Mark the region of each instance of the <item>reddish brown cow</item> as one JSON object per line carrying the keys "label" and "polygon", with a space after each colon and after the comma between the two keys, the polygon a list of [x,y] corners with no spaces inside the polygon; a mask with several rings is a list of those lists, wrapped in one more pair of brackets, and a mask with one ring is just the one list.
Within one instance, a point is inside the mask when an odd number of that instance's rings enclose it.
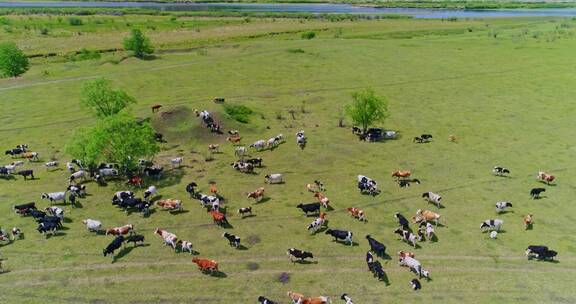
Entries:
{"label": "reddish brown cow", "polygon": [[264,187],[259,187],[259,188],[252,192],[248,193],[248,194],[247,198],[251,198],[255,199],[256,202],[258,202],[264,197],[264,193],[265,189]]}
{"label": "reddish brown cow", "polygon": [[323,296],[311,298],[307,298],[303,295],[295,292],[289,291],[288,296],[292,299],[293,303],[304,304],[324,304],[331,303],[331,302],[328,297]]}
{"label": "reddish brown cow", "polygon": [[241,141],[242,137],[238,136],[230,136],[229,138],[228,136],[226,140],[233,143],[237,143]]}
{"label": "reddish brown cow", "polygon": [[407,178],[411,176],[411,171],[407,170],[401,170],[393,172],[392,177],[401,178]]}
{"label": "reddish brown cow", "polygon": [[164,209],[169,210],[182,210],[182,205],[181,200],[171,199],[162,199],[164,200],[159,200],[156,204]]}
{"label": "reddish brown cow", "polygon": [[537,176],[538,179],[547,183],[548,184],[550,184],[553,180],[554,182],[555,176],[552,175],[542,171],[540,171]]}
{"label": "reddish brown cow", "polygon": [[159,109],[163,106],[160,104],[155,104],[151,106],[152,112],[153,113],[157,111],[159,111]]}
{"label": "reddish brown cow", "polygon": [[193,263],[197,264],[198,268],[202,271],[212,271],[210,272],[218,271],[218,263],[214,260],[207,259],[201,258],[193,258],[192,261]]}
{"label": "reddish brown cow", "polygon": [[133,226],[132,224],[129,224],[119,227],[108,228],[106,231],[106,235],[125,235],[132,231],[133,231]]}
{"label": "reddish brown cow", "polygon": [[225,215],[222,213],[218,211],[213,210],[209,212],[213,218],[214,223],[220,225],[227,224],[228,222]]}
{"label": "reddish brown cow", "polygon": [[143,179],[137,176],[133,177],[131,177],[127,182],[128,185],[140,187],[141,188],[143,183]]}
{"label": "reddish brown cow", "polygon": [[319,192],[316,192],[314,195],[314,197],[325,207],[323,208],[328,208],[328,205],[330,202],[329,198],[325,196],[325,195]]}
{"label": "reddish brown cow", "polygon": [[365,215],[363,210],[356,208],[352,207],[347,209],[348,212],[352,217],[357,218],[361,221],[365,221]]}

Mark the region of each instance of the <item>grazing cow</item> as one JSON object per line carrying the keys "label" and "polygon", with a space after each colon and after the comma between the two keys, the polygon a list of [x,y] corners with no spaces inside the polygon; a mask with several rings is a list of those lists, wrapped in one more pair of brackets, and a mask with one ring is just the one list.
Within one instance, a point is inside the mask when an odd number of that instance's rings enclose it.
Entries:
{"label": "grazing cow", "polygon": [[422,269],[421,263],[417,260],[411,257],[407,256],[400,259],[400,266],[406,266],[410,268],[410,269],[418,274],[419,278],[425,277],[428,278],[428,276],[429,272]]}
{"label": "grazing cow", "polygon": [[55,234],[58,228],[58,224],[57,224],[53,222],[45,221],[47,222],[41,222],[38,227],[37,230],[38,231],[46,236],[48,234],[46,233],[51,233],[53,235]]}
{"label": "grazing cow", "polygon": [[367,251],[366,256],[366,258],[365,258],[368,265],[374,261],[374,258],[372,253],[370,252],[372,251]]}
{"label": "grazing cow", "polygon": [[115,250],[119,249],[124,241],[125,240],[123,236],[122,235],[118,235],[103,251],[103,254],[104,256],[111,255],[113,256]]}
{"label": "grazing cow", "polygon": [[348,242],[350,246],[354,245],[352,239],[353,233],[349,231],[337,230],[328,229],[325,233],[330,235],[335,239],[332,241],[343,240],[344,242]]}
{"label": "grazing cow", "polygon": [[302,203],[296,206],[296,207],[301,209],[307,216],[309,212],[312,213],[319,213],[320,211],[320,203],[316,203],[302,204]]}
{"label": "grazing cow", "polygon": [[242,161],[238,161],[231,164],[231,166],[235,169],[243,173],[253,173],[254,167],[252,164]]}
{"label": "grazing cow", "polygon": [[66,167],[70,174],[71,174],[75,172],[75,168],[73,163],[69,162],[67,162],[66,165]]}
{"label": "grazing cow", "polygon": [[4,167],[0,167],[0,176],[1,174],[4,178],[5,177],[9,174],[11,174],[11,170],[10,172],[9,168]]}
{"label": "grazing cow", "polygon": [[366,235],[366,239],[367,239],[371,249],[371,251],[373,251],[379,256],[383,256],[385,255],[386,247],[385,245],[374,239],[369,235]]}
{"label": "grazing cow", "polygon": [[422,194],[422,196],[428,203],[432,203],[436,205],[439,209],[440,207],[440,202],[442,198],[440,195],[432,192],[426,192]]}
{"label": "grazing cow", "polygon": [[434,137],[430,134],[423,134],[419,137],[421,138],[427,141],[428,141]]}
{"label": "grazing cow", "polygon": [[326,214],[322,212],[318,218],[314,220],[311,224],[308,225],[307,230],[311,232],[309,233],[314,233],[325,224],[325,218]]}
{"label": "grazing cow", "polygon": [[219,145],[217,144],[209,144],[208,146],[208,150],[212,153],[218,153],[220,152],[219,147]]}
{"label": "grazing cow", "polygon": [[20,148],[16,148],[14,149],[6,150],[5,153],[5,155],[11,155],[12,157],[22,155],[20,154],[24,153],[24,150]]}
{"label": "grazing cow", "polygon": [[244,162],[248,163],[254,166],[262,167],[262,165],[263,159],[259,157],[257,158],[253,158],[244,160]]}
{"label": "grazing cow", "polygon": [[342,294],[341,297],[342,300],[345,301],[345,304],[354,304],[351,298],[346,294]]}
{"label": "grazing cow", "polygon": [[377,185],[376,181],[373,180],[367,177],[362,175],[358,175],[357,178],[357,184],[358,188],[362,194],[368,193],[368,194],[372,195],[376,195],[378,192]]}
{"label": "grazing cow", "polygon": [[399,226],[401,226],[403,230],[410,230],[409,226],[409,222],[408,221],[403,215],[399,213],[395,213],[394,216],[398,221]]}
{"label": "grazing cow", "polygon": [[165,245],[170,245],[172,246],[174,250],[176,250],[176,246],[178,239],[176,235],[167,231],[162,229],[156,228],[155,233],[162,237]]}
{"label": "grazing cow", "polygon": [[22,157],[28,159],[28,161],[33,161],[31,160],[38,161],[39,152],[26,152],[22,154]]}
{"label": "grazing cow", "polygon": [[198,267],[202,272],[209,271],[211,272],[218,271],[218,263],[214,260],[205,259],[199,258],[193,258],[192,261],[193,263],[197,264]]}
{"label": "grazing cow", "polygon": [[496,208],[496,212],[499,213],[503,212],[506,208],[514,206],[512,204],[512,203],[503,201],[505,202],[498,202],[495,204]]}
{"label": "grazing cow", "polygon": [[237,212],[242,216],[243,219],[246,214],[252,215],[252,208],[250,207],[241,207],[243,208],[239,208]]}
{"label": "grazing cow", "polygon": [[433,225],[427,222],[426,221],[425,228],[426,238],[427,240],[431,240],[435,235],[435,231]]}
{"label": "grazing cow", "polygon": [[52,193],[42,193],[41,195],[41,199],[49,200],[52,204],[53,203],[60,200],[66,203],[66,192],[56,192]]}
{"label": "grazing cow", "polygon": [[126,238],[126,242],[128,243],[132,242],[134,247],[138,244],[136,243],[139,242],[143,243],[145,239],[146,238],[142,235],[131,235]]}
{"label": "grazing cow", "polygon": [[259,188],[252,192],[248,193],[247,199],[248,198],[252,198],[257,202],[259,202],[264,196],[265,188],[263,187],[259,187]]}
{"label": "grazing cow", "polygon": [[145,176],[156,178],[160,178],[160,175],[161,177],[163,171],[163,167],[147,167],[143,169]]}
{"label": "grazing cow", "polygon": [[220,200],[215,196],[208,196],[200,193],[196,193],[194,197],[199,200],[203,208],[204,207],[211,206],[213,211],[214,210],[218,210],[219,202]]}
{"label": "grazing cow", "polygon": [[539,199],[541,193],[546,191],[546,189],[544,188],[534,188],[530,190],[530,195],[532,199]]}
{"label": "grazing cow", "polygon": [[230,136],[226,138],[226,140],[234,144],[239,144],[242,138],[241,136]]}
{"label": "grazing cow", "polygon": [[438,224],[441,216],[439,214],[429,210],[424,210],[418,209],[415,216],[412,218],[414,223],[419,223],[423,221],[427,221],[428,222],[433,221],[437,226]]}
{"label": "grazing cow", "polygon": [[240,246],[240,241],[241,241],[240,237],[237,236],[229,233],[228,232],[224,232],[222,235],[222,237],[227,239],[229,241],[229,245],[234,247],[237,248]]}
{"label": "grazing cow", "polygon": [[163,106],[160,104],[155,104],[151,106],[152,113],[159,111],[159,109]]}
{"label": "grazing cow", "polygon": [[488,230],[492,230],[499,231],[503,223],[503,221],[499,219],[490,219],[481,223],[480,229],[483,230],[487,229]]}
{"label": "grazing cow", "polygon": [[410,281],[410,284],[413,290],[416,290],[414,291],[421,289],[421,284],[419,280],[418,279],[414,279]]}
{"label": "grazing cow", "polygon": [[194,252],[192,248],[192,243],[188,241],[180,240],[177,242],[177,246],[179,246],[181,250],[181,252],[187,251],[192,255]]}
{"label": "grazing cow", "polygon": [[22,170],[17,172],[17,174],[23,176],[25,181],[26,179],[27,181],[29,175],[30,177],[30,179],[35,179],[32,169],[28,169],[26,170]]}
{"label": "grazing cow", "polygon": [[402,239],[413,246],[415,249],[416,247],[416,242],[417,238],[416,235],[407,230],[405,230],[398,228],[393,232],[401,236]]}
{"label": "grazing cow", "polygon": [[195,196],[196,192],[195,188],[198,186],[195,182],[190,182],[186,187],[186,192],[189,193],[191,198],[193,198]]}
{"label": "grazing cow", "polygon": [[99,231],[102,226],[102,224],[100,221],[91,219],[86,219],[82,221],[82,222],[90,232],[95,232]]}
{"label": "grazing cow", "polygon": [[13,240],[20,239],[23,237],[23,233],[20,228],[14,227],[11,230]]}
{"label": "grazing cow", "polygon": [[284,182],[283,179],[283,175],[278,173],[274,174],[269,174],[265,176],[265,183],[274,184],[280,184]]}
{"label": "grazing cow", "polygon": [[363,133],[362,129],[356,126],[352,126],[352,128],[351,129],[353,134],[359,135]]}
{"label": "grazing cow", "polygon": [[326,304],[331,303],[330,299],[328,297],[324,296],[315,297],[311,298],[310,297],[306,298],[301,294],[290,291],[289,290],[288,295],[292,300],[294,304]]}
{"label": "grazing cow", "polygon": [[414,137],[413,139],[413,143],[422,143],[426,142],[426,140],[421,138],[422,137]]}
{"label": "grazing cow", "polygon": [[411,176],[411,171],[407,170],[400,170],[392,173],[392,177],[399,178],[407,178]]}
{"label": "grazing cow", "polygon": [[222,213],[218,211],[214,210],[213,210],[209,212],[211,215],[215,224],[221,225],[228,224],[228,222],[226,216]]}
{"label": "grazing cow", "polygon": [[266,143],[266,145],[269,149],[273,149],[278,143],[276,139],[276,137],[274,137],[270,138]]}
{"label": "grazing cow", "polygon": [[353,207],[349,207],[351,208],[347,208],[348,213],[353,217],[356,218],[361,221],[366,221],[365,214],[363,210]]}
{"label": "grazing cow", "polygon": [[64,210],[61,208],[55,206],[52,206],[45,208],[46,209],[44,210],[53,216],[58,217],[62,222],[64,219]]}
{"label": "grazing cow", "polygon": [[529,260],[533,258],[535,258],[538,260],[545,260],[552,261],[557,254],[557,252],[552,250],[549,250],[547,246],[537,245],[530,245],[526,250],[525,254]]}
{"label": "grazing cow", "polygon": [[83,197],[86,193],[86,185],[80,184],[76,184],[74,185],[72,184],[67,187],[67,191],[69,191],[73,194],[79,197]]}
{"label": "grazing cow", "polygon": [[375,261],[373,262],[368,264],[369,270],[373,273],[374,277],[377,277],[380,281],[384,280],[385,276],[385,273],[380,262],[379,261]]}
{"label": "grazing cow", "polygon": [[502,176],[506,174],[508,174],[511,172],[508,169],[500,166],[494,166],[492,172],[497,175]]}
{"label": "grazing cow", "polygon": [[412,179],[410,180],[397,180],[397,182],[400,188],[403,188],[410,187],[410,184],[413,183],[420,184],[420,181],[417,179]]}
{"label": "grazing cow", "polygon": [[531,214],[529,214],[525,216],[523,220],[524,222],[525,231],[526,230],[533,226],[533,215]]}
{"label": "grazing cow", "polygon": [[555,176],[542,171],[541,171],[539,172],[538,173],[537,178],[541,181],[545,182],[548,184],[555,180]]}
{"label": "grazing cow", "polygon": [[303,251],[295,248],[290,248],[289,250],[288,248],[287,254],[292,262],[293,262],[292,256],[293,257],[294,257],[303,261],[307,258],[314,258],[312,253],[310,252]]}
{"label": "grazing cow", "polygon": [[84,170],[80,170],[75,172],[70,175],[69,180],[70,183],[76,180],[77,179],[81,179],[79,180],[84,181],[86,177],[86,173]]}
{"label": "grazing cow", "polygon": [[278,304],[280,303],[271,300],[263,296],[259,296],[258,298],[258,302],[261,304]]}
{"label": "grazing cow", "polygon": [[255,150],[260,151],[266,147],[266,142],[263,140],[259,140],[255,142],[254,143],[249,145],[250,148],[254,148]]}
{"label": "grazing cow", "polygon": [[147,189],[144,193],[144,199],[148,201],[152,198],[152,195],[156,195],[158,192],[156,187],[152,185],[147,188]]}
{"label": "grazing cow", "polygon": [[303,130],[300,130],[300,131],[296,133],[296,142],[298,146],[302,149],[304,149],[306,145],[307,141],[307,139],[305,135]]}
{"label": "grazing cow", "polygon": [[129,224],[119,227],[108,228],[105,234],[108,235],[125,235],[133,231],[133,226],[132,224]]}
{"label": "grazing cow", "polygon": [[234,135],[239,136],[239,130],[230,130],[226,132],[230,135]]}
{"label": "grazing cow", "polygon": [[329,202],[330,202],[329,198],[325,196],[325,195],[319,192],[316,192],[314,195],[314,197],[325,207],[323,208],[328,208]]}
{"label": "grazing cow", "polygon": [[171,199],[164,199],[156,202],[156,204],[162,208],[162,209],[166,210],[175,211],[173,210],[181,211],[183,210],[181,200]]}
{"label": "grazing cow", "polygon": [[181,166],[183,162],[183,157],[176,157],[178,158],[171,159],[171,164],[173,168],[176,168]]}
{"label": "grazing cow", "polygon": [[125,199],[134,197],[134,193],[131,191],[119,191],[115,193],[112,199],[112,202],[114,205],[119,203]]}
{"label": "grazing cow", "polygon": [[115,177],[119,175],[119,173],[117,169],[109,168],[103,168],[98,170],[100,176],[104,177],[109,176]]}
{"label": "grazing cow", "polygon": [[59,164],[57,161],[49,161],[51,162],[47,162],[43,165],[45,166],[47,170],[57,168]]}

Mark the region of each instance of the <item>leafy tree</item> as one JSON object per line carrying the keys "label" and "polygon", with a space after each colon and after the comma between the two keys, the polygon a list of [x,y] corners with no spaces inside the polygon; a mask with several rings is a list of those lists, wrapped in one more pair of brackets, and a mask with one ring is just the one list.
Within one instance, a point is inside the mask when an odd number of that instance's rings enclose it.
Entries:
{"label": "leafy tree", "polygon": [[0,45],[0,77],[15,77],[20,75],[26,72],[29,68],[29,63],[28,59],[21,50],[17,47],[15,43],[11,42],[2,42]]}
{"label": "leafy tree", "polygon": [[142,59],[147,55],[152,54],[154,50],[149,39],[138,29],[132,29],[130,36],[124,39],[124,48],[133,52],[135,57]]}
{"label": "leafy tree", "polygon": [[356,124],[361,126],[364,134],[370,126],[377,122],[382,122],[389,116],[388,109],[388,101],[383,97],[376,95],[372,89],[368,89],[352,93],[353,102],[346,107],[345,111],[348,117]]}
{"label": "leafy tree", "polygon": [[115,90],[111,88],[111,84],[109,80],[102,78],[84,83],[82,87],[82,97],[81,104],[86,107],[93,109],[97,117],[102,118],[116,114],[130,104],[136,102],[134,98],[130,96],[121,90]]}
{"label": "leafy tree", "polygon": [[123,113],[107,117],[97,122],[96,126],[77,130],[72,139],[66,147],[66,152],[75,158],[79,159],[89,165],[93,166],[103,161],[108,162],[118,163],[124,172],[134,172],[138,167],[137,159],[142,158],[149,159],[156,155],[160,149],[155,139],[155,132],[148,122],[139,122],[132,116],[128,114]]}

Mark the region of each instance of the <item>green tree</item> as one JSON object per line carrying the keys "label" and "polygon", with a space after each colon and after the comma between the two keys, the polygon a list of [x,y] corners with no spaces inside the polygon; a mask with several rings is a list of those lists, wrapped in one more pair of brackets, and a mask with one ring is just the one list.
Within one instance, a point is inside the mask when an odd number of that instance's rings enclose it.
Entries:
{"label": "green tree", "polygon": [[132,172],[138,168],[138,158],[152,158],[158,153],[160,149],[155,139],[155,132],[148,122],[139,122],[130,114],[122,113],[107,117],[98,121],[95,127],[78,129],[66,147],[66,153],[85,162],[89,166],[93,166],[103,161],[108,162],[119,163],[124,173]]}
{"label": "green tree", "polygon": [[133,52],[134,56],[141,59],[147,55],[152,54],[154,50],[149,39],[138,29],[132,29],[130,36],[124,39],[124,48]]}
{"label": "green tree", "polygon": [[15,43],[11,42],[2,42],[0,45],[0,77],[16,77],[26,72],[29,68],[29,63],[28,59],[21,50],[17,47]]}
{"label": "green tree", "polygon": [[345,111],[348,117],[356,124],[361,126],[364,134],[370,126],[377,122],[382,122],[389,116],[388,109],[388,102],[386,98],[376,95],[372,89],[368,89],[352,93],[353,102],[345,107]]}
{"label": "green tree", "polygon": [[136,102],[134,98],[130,96],[121,90],[116,90],[112,89],[110,81],[103,78],[102,78],[84,83],[82,87],[82,95],[81,104],[86,107],[92,109],[95,113],[97,117],[101,118],[110,116],[116,114],[129,105]]}

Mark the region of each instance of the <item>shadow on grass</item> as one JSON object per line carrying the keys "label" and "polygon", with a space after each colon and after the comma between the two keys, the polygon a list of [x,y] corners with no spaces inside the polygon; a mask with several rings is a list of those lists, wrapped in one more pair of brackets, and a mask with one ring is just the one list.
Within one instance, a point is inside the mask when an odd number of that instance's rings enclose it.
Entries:
{"label": "shadow on grass", "polygon": [[122,248],[118,254],[113,256],[112,264],[113,263],[114,263],[121,259],[122,258],[130,253],[133,249],[137,247],[138,246],[128,246],[130,247],[126,247]]}
{"label": "shadow on grass", "polygon": [[302,260],[296,260],[291,262],[294,262],[292,263],[304,265],[314,264],[318,264],[318,261]]}
{"label": "shadow on grass", "polygon": [[255,217],[258,216],[254,214],[250,214],[248,215],[242,215],[241,218],[242,219]]}

